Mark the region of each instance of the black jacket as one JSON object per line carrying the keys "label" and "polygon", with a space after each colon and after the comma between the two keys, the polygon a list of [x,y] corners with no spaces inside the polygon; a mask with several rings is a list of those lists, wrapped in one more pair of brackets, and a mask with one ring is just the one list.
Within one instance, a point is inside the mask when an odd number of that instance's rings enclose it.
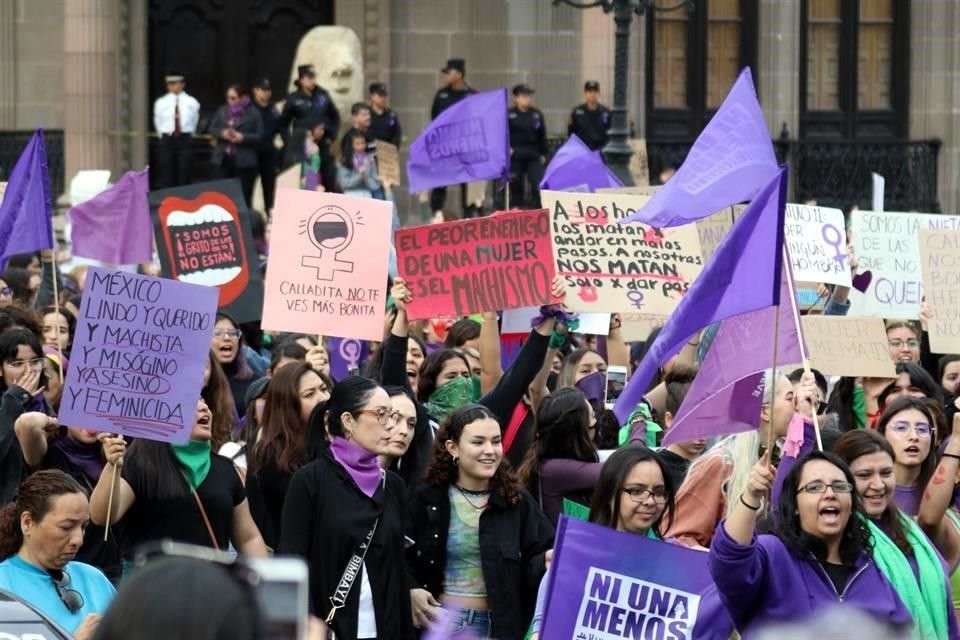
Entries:
{"label": "black jacket", "polygon": [[371,109],[371,123],[370,130],[375,140],[379,140],[390,143],[399,148],[401,146],[402,136],[401,126],[397,114],[390,109],[385,109],[384,113],[378,114]]}
{"label": "black jacket", "polygon": [[610,110],[601,104],[591,111],[585,103],[573,108],[568,125],[568,135],[575,134],[592,150],[601,150],[608,141],[608,130],[610,126],[611,114]]}
{"label": "black jacket", "polygon": [[263,134],[257,148],[259,152],[275,150],[274,142],[274,138],[277,134],[281,134],[280,115],[275,105],[269,104],[262,106],[254,101],[253,104],[259,112],[263,126]]}
{"label": "black jacket", "polygon": [[[554,530],[531,496],[524,491],[518,504],[510,506],[498,492],[491,493],[490,506],[481,514],[479,529],[481,561],[489,606],[497,640],[523,640],[534,610],[537,591],[545,570],[545,552],[553,547]],[[407,513],[406,535],[415,542],[407,550],[410,588],[424,588],[437,598],[442,594],[445,573],[450,515],[449,487],[420,484],[413,493]]]}
{"label": "black jacket", "polygon": [[5,389],[0,397],[0,508],[12,501],[20,484],[30,472],[25,463],[20,443],[15,434],[14,426],[17,419],[24,413],[30,411],[42,411],[48,415],[54,415],[46,401],[38,402],[24,389],[16,385],[12,385]]}
{"label": "black jacket", "polygon": [[221,167],[229,149],[233,155],[237,168],[251,168],[257,166],[257,150],[263,138],[263,125],[259,111],[252,101],[236,120],[233,128],[244,136],[244,140],[239,144],[228,143],[220,137],[222,133],[227,127],[230,119],[228,106],[223,106],[218,109],[210,126],[210,134],[216,139],[216,144],[211,155],[211,163]]}
{"label": "black jacket", "polygon": [[[411,640],[415,638],[404,558],[403,515],[405,507],[405,486],[399,477],[389,471],[372,499],[363,494],[343,467],[325,450],[318,459],[296,471],[291,480],[284,504],[279,552],[304,557],[310,566],[310,610],[324,620],[331,609],[330,600],[350,559],[368,533],[378,515],[380,520],[364,561],[373,597],[379,640]],[[350,640],[356,638],[361,577],[358,573],[343,608],[337,612],[331,626],[339,640]]]}
{"label": "black jacket", "polygon": [[448,108],[470,95],[476,94],[478,92],[471,87],[467,86],[464,90],[456,90],[445,87],[437,91],[431,109],[431,119],[435,119],[439,115]]}
{"label": "black jacket", "polygon": [[525,111],[521,111],[516,106],[508,111],[509,139],[512,152],[512,157],[518,160],[535,160],[548,155],[548,149],[544,116],[540,110],[532,107]]}
{"label": "black jacket", "polygon": [[[328,154],[330,144],[337,138],[341,122],[340,114],[329,93],[319,85],[311,96],[300,88],[288,96],[279,119],[279,126],[285,138],[288,163],[303,161],[304,147],[307,130],[307,123],[314,117],[322,117],[326,123],[324,138],[326,142],[321,152]],[[292,136],[288,141],[285,134],[293,122]]]}

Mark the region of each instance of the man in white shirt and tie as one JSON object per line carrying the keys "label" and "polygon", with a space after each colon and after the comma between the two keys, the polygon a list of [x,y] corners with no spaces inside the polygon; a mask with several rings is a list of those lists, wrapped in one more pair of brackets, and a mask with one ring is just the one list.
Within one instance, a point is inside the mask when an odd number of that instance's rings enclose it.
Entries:
{"label": "man in white shirt and tie", "polygon": [[192,137],[196,131],[199,119],[200,105],[197,100],[185,92],[185,79],[182,74],[170,72],[164,77],[168,92],[154,103],[154,125],[160,139],[157,147],[156,162],[156,171],[153,176],[153,188],[158,189],[184,185],[190,182],[191,149]]}

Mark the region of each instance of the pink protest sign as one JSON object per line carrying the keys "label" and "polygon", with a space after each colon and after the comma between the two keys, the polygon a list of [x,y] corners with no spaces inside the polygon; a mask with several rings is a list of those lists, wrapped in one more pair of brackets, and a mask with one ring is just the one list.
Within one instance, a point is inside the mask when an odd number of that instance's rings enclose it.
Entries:
{"label": "pink protest sign", "polygon": [[272,224],[262,323],[264,329],[381,341],[383,337],[392,209],[390,202],[334,194],[301,190],[279,189],[277,195]]}

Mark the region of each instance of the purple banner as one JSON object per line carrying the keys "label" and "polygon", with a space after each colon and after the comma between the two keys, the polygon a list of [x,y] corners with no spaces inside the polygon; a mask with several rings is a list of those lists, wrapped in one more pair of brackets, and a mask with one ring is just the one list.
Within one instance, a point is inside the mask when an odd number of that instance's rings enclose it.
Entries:
{"label": "purple banner", "polygon": [[190,439],[210,345],[219,292],[216,288],[98,268],[89,268],[59,418],[61,424],[167,442],[185,443]]}
{"label": "purple banner", "polygon": [[358,369],[362,371],[364,366],[369,358],[369,347],[367,341],[350,338],[339,338],[331,337],[326,340],[330,359],[330,370],[332,378],[338,381],[350,376],[352,369]]}

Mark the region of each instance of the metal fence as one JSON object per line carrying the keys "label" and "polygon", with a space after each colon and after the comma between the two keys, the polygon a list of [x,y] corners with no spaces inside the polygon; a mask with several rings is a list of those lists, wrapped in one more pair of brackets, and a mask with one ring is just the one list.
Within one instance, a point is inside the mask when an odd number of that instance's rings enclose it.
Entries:
{"label": "metal fence", "polygon": [[[50,129],[44,129],[44,135],[49,177],[54,200],[65,191],[64,146],[64,130]],[[34,132],[30,131],[0,131],[0,181],[7,180],[17,160],[20,156]]]}

